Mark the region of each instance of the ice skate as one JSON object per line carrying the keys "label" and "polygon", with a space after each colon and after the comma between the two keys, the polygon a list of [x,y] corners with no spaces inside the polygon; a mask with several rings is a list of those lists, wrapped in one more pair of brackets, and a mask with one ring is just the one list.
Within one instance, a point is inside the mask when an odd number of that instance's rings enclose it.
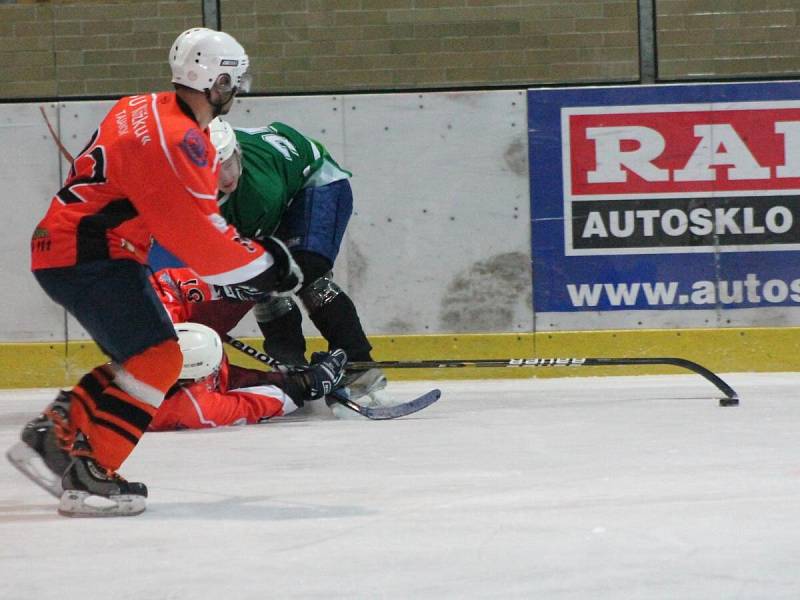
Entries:
{"label": "ice skate", "polygon": [[147,488],[143,483],[127,481],[119,475],[100,466],[93,457],[91,448],[83,436],[79,434],[73,446],[73,459],[64,475],[62,482],[63,491],[59,507],[59,513],[64,516],[77,517],[99,517],[132,516],[142,513],[146,507]]}
{"label": "ice skate", "polygon": [[9,449],[6,454],[9,461],[23,474],[55,497],[62,497],[62,477],[71,462],[69,451],[74,435],[69,425],[68,415],[71,398],[69,392],[61,391],[57,397],[45,410],[41,415],[26,424],[20,435],[21,440]]}
{"label": "ice skate", "polygon": [[352,400],[363,406],[372,407],[393,406],[399,403],[385,391],[388,382],[384,373],[380,369],[374,368],[364,371],[351,373],[345,380],[344,385],[331,394],[326,400],[334,415],[340,419],[360,419],[364,417],[335,401],[337,397]]}
{"label": "ice skate", "polygon": [[383,371],[377,368],[373,368],[365,371],[355,371],[345,377],[344,383],[344,387],[348,388],[351,399],[355,400],[370,394],[384,389],[387,385],[387,379]]}

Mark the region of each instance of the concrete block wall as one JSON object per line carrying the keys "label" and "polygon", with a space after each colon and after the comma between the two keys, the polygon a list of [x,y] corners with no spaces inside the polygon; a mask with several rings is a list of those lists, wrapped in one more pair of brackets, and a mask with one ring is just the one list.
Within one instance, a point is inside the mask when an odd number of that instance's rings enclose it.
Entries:
{"label": "concrete block wall", "polygon": [[223,26],[253,50],[257,86],[276,92],[301,90],[364,89],[543,83],[566,81],[631,81],[638,77],[636,0],[591,0],[564,2],[549,0],[514,2],[499,0],[362,0],[346,2],[323,0],[308,0],[297,2],[266,0],[228,0],[222,3]]}
{"label": "concrete block wall", "polygon": [[656,11],[658,59],[658,78],[682,80],[723,77],[796,75],[800,70],[800,3],[796,0],[656,0]]}
{"label": "concrete block wall", "polygon": [[93,95],[118,95],[152,89],[166,89],[169,85],[169,70],[166,61],[167,49],[178,33],[190,27],[202,25],[201,2],[155,0],[82,2],[58,1],[34,2],[29,0],[0,4],[0,76],[4,82],[2,94],[3,98],[58,97]]}
{"label": "concrete block wall", "polygon": [[[219,0],[222,27],[241,39],[253,58],[256,93],[282,93],[480,86],[524,86],[550,83],[633,82],[639,79],[637,0]],[[202,1],[150,0],[0,0],[0,73],[5,98],[71,97],[89,95],[116,95],[169,87],[166,49],[180,31],[203,24]],[[654,0],[659,78],[673,80],[720,77],[793,76],[800,70],[800,5],[796,0]]]}

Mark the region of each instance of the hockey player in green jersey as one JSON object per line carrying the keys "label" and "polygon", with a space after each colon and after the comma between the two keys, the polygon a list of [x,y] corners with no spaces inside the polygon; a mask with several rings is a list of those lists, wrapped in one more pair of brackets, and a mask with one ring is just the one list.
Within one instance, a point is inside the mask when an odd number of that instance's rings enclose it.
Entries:
{"label": "hockey player in green jersey", "polygon": [[[303,273],[303,283],[296,295],[302,303],[311,320],[332,349],[344,349],[351,361],[371,361],[371,347],[352,300],[334,281],[332,271],[353,207],[353,197],[349,180],[351,173],[341,168],[321,144],[285,124],[276,122],[262,128],[236,129],[216,118],[210,126],[211,137],[222,162],[219,181],[221,214],[244,235],[255,239],[273,235],[285,243]],[[306,364],[306,344],[302,329],[302,314],[292,296],[276,295],[255,305],[254,311],[258,325],[264,336],[264,349],[271,356],[286,364]],[[388,397],[377,392],[387,384],[380,370],[373,369],[362,375],[352,387],[368,391],[374,404],[390,403]]]}

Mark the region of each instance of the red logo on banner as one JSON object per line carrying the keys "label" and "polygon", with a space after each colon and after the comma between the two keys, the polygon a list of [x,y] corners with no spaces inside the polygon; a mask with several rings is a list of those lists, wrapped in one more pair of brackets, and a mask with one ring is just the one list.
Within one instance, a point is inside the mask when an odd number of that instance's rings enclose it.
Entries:
{"label": "red logo on banner", "polygon": [[664,107],[638,106],[597,109],[565,108],[564,117],[568,130],[565,134],[565,180],[568,195],[576,199],[604,195],[622,198],[628,195],[683,195],[708,196],[733,192],[775,192],[800,189],[800,102],[795,106],[762,104],[756,108],[728,105],[703,105],[697,110],[685,110],[693,106]]}

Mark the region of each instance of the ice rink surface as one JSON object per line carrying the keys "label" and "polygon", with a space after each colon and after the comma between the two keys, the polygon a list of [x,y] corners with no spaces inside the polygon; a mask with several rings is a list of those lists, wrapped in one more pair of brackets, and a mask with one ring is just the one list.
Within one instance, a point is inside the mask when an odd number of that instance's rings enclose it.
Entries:
{"label": "ice rink surface", "polygon": [[[2,600],[52,599],[225,600],[281,598],[388,598],[665,599],[800,599],[800,374],[725,374],[742,399],[740,407],[719,408],[714,387],[695,375],[566,379],[390,383],[391,392],[404,397],[437,385],[444,393],[439,403],[412,417],[382,422],[334,420],[323,405],[303,414],[262,425],[204,431],[147,434],[121,471],[127,478],[146,482],[150,489],[148,510],[138,518],[70,519],[57,516],[55,500],[17,473],[4,459],[0,464],[0,593]],[[0,391],[0,447],[11,446],[24,422],[52,398],[53,390]]]}

